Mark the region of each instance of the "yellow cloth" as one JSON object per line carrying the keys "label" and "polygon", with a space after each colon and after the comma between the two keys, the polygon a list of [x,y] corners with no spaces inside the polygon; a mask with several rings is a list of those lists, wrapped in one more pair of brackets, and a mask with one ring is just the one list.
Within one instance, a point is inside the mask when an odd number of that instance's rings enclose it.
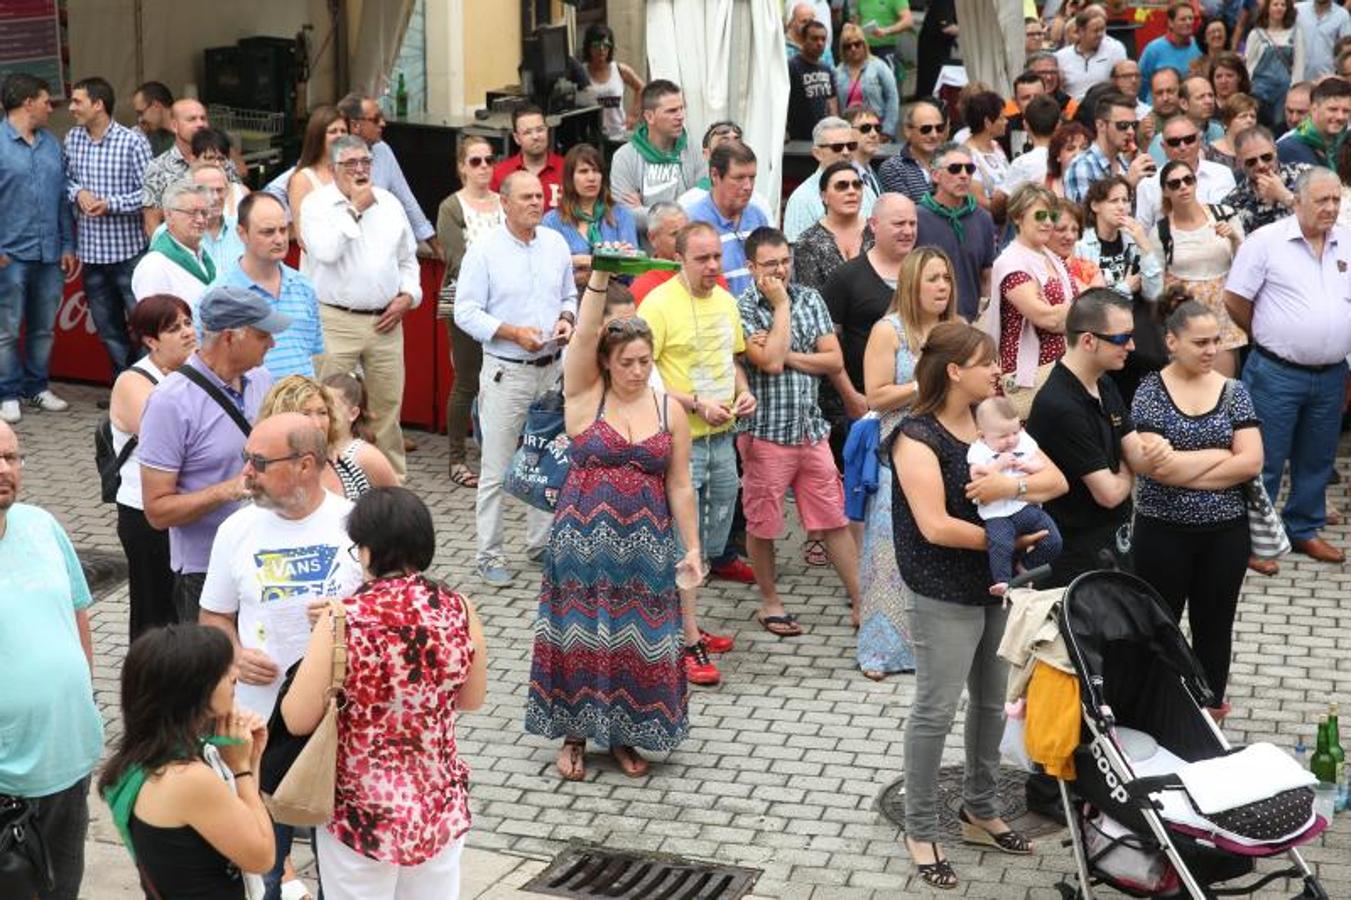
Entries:
{"label": "yellow cloth", "polygon": [[[682,278],[678,275],[649,292],[637,314],[648,323],[653,335],[653,358],[664,385],[669,390],[687,394],[697,394],[700,399],[729,404],[734,401],[736,388],[734,356],[745,352],[745,337],[736,301],[728,291],[717,285],[708,297],[694,298],[686,288]],[[736,420],[716,428],[710,426],[702,417],[689,413],[691,437],[695,439],[731,429]]]}
{"label": "yellow cloth", "polygon": [[1027,692],[1027,703],[1025,745],[1030,759],[1042,765],[1048,775],[1068,781],[1077,777],[1072,755],[1079,742],[1081,730],[1079,685],[1076,676],[1067,674],[1039,661],[1034,666]]}

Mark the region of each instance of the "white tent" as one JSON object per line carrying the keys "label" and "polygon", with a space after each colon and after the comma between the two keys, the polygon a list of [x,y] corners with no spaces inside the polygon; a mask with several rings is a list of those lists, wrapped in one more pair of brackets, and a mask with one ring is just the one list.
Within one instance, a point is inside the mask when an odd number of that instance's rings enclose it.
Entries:
{"label": "white tent", "polygon": [[1025,33],[1022,3],[1012,0],[955,0],[961,54],[968,80],[984,82],[995,92],[1005,96],[1011,96],[1013,79],[1023,71],[1025,63]]}

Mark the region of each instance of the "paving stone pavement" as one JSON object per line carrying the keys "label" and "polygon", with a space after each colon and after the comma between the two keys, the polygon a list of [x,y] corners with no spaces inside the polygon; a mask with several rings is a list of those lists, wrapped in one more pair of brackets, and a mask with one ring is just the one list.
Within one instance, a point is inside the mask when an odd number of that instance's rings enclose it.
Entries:
{"label": "paving stone pavement", "polygon": [[[521,507],[509,503],[507,541],[520,574],[513,586],[493,591],[473,577],[473,493],[448,482],[443,437],[410,431],[422,446],[409,456],[410,482],[433,511],[440,539],[432,573],[472,596],[483,619],[490,656],[490,688],[484,709],[460,718],[459,745],[473,772],[471,848],[539,860],[550,857],[571,839],[676,853],[762,869],[755,896],[839,900],[924,894],[900,845],[899,829],[876,812],[875,797],[901,773],[903,722],[913,695],[913,675],[872,683],[856,671],[845,597],[832,571],[804,566],[798,529],[779,545],[784,600],[810,632],[797,640],[774,639],[753,624],[755,588],[715,583],[701,600],[708,628],[735,634],[738,649],[721,659],[724,685],[692,693],[690,739],[640,779],[628,779],[604,756],[589,757],[586,781],[564,784],[552,770],[556,748],[522,731],[538,576],[524,559]],[[1351,707],[1351,574],[1345,569],[1290,556],[1275,579],[1250,575],[1239,609],[1228,734],[1235,741],[1269,740],[1288,748],[1299,733],[1312,745],[1313,723],[1334,695]],[[99,388],[65,385],[59,390],[73,402],[70,413],[26,415],[18,428],[27,456],[22,500],[44,506],[61,519],[77,547],[118,551],[114,507],[98,503],[91,445]],[[949,848],[965,896],[1015,900],[1059,897],[1052,885],[1073,867],[1069,853],[1055,838],[1042,841],[1032,857],[1013,857],[957,845]],[[111,739],[117,732],[117,677],[126,646],[126,590],[115,590],[95,606],[96,693]],[[1324,837],[1305,849],[1331,897],[1351,897],[1351,817],[1341,817]],[[119,896],[105,887],[131,869],[119,850],[93,857],[85,897]],[[961,713],[943,762],[961,763]],[[1345,527],[1328,530],[1334,542],[1351,545],[1351,533]],[[1295,888],[1276,884],[1261,897],[1290,897]],[[1331,494],[1343,509],[1351,510],[1345,485]],[[1340,469],[1351,483],[1345,444]],[[502,854],[475,856],[501,866]]]}

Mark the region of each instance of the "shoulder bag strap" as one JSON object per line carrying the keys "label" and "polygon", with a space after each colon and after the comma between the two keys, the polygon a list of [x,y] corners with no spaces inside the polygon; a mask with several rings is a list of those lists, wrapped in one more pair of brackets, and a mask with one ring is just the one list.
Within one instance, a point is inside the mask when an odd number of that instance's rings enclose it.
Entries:
{"label": "shoulder bag strap", "polygon": [[345,607],[339,599],[330,602],[332,634],[333,638],[332,671],[330,687],[330,696],[336,696],[341,693],[347,672],[347,656]]}
{"label": "shoulder bag strap", "polygon": [[1226,415],[1230,415],[1233,397],[1235,392],[1235,379],[1231,378],[1226,378],[1225,384],[1221,396],[1221,407]]}
{"label": "shoulder bag strap", "polygon": [[159,382],[157,378],[149,372],[144,369],[131,365],[130,370],[135,372],[151,382],[152,385],[157,385]]}
{"label": "shoulder bag strap", "polygon": [[251,433],[251,426],[239,408],[199,371],[186,363],[177,370],[201,388],[206,393],[226,412],[247,438]]}

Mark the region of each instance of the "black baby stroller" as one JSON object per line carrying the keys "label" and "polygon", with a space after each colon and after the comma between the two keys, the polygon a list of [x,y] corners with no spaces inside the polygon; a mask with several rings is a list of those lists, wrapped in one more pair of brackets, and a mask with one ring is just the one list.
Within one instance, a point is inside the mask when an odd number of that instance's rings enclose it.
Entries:
{"label": "black baby stroller", "polygon": [[[1132,896],[1208,898],[1251,894],[1279,879],[1292,878],[1303,883],[1297,898],[1328,898],[1318,881],[1295,848],[1319,835],[1329,824],[1313,812],[1312,776],[1275,746],[1262,743],[1238,750],[1231,747],[1204,709],[1217,705],[1194,654],[1151,586],[1130,574],[1102,570],[1081,575],[1065,590],[1058,623],[1078,678],[1082,711],[1081,740],[1074,754],[1076,779],[1059,785],[1076,858],[1078,884],[1058,884],[1065,898],[1093,898],[1092,886],[1104,883]],[[1222,884],[1253,873],[1255,858],[1286,856],[1289,866],[1234,887]]]}

